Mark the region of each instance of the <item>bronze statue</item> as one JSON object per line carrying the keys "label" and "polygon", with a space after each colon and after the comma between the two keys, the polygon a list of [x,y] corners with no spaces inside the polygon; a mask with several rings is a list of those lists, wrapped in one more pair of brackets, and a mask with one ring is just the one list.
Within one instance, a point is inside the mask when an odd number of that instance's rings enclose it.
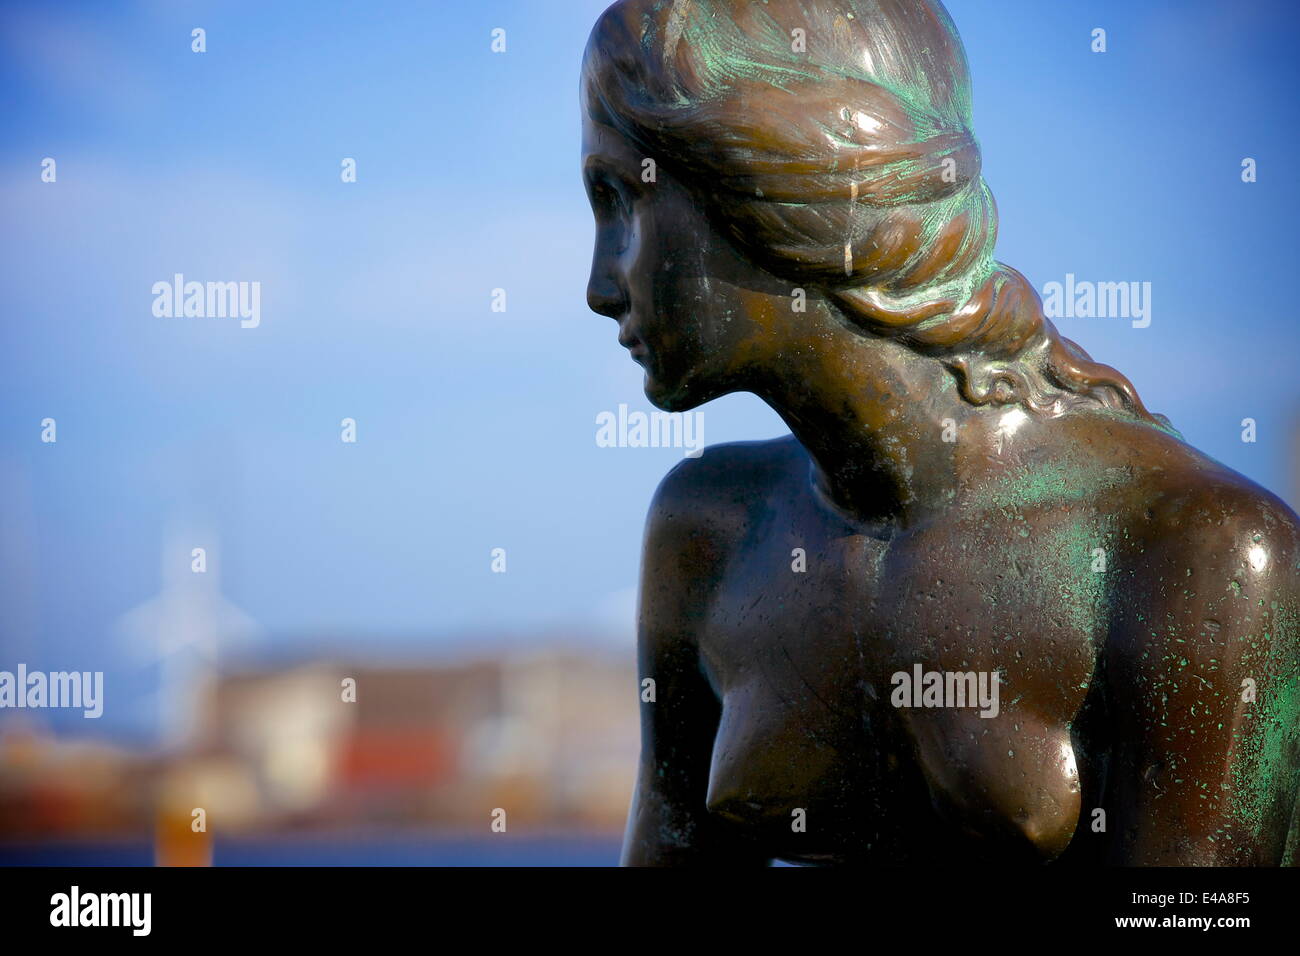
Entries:
{"label": "bronze statue", "polygon": [[679,412],[740,389],[761,396],[792,429],[785,439],[711,447],[665,477],[649,510],[638,617],[643,731],[641,763],[623,851],[625,864],[841,862],[1273,865],[1296,861],[1300,772],[1300,521],[1278,498],[1187,445],[1166,420],[1147,411],[1128,379],[1056,332],[1026,278],[992,258],[997,219],[973,134],[967,61],[951,20],[936,0],[622,0],[600,17],[583,62],[584,174],[598,225],[588,295],[592,310],[618,320],[619,340],[645,369],[645,393],[658,408]]}

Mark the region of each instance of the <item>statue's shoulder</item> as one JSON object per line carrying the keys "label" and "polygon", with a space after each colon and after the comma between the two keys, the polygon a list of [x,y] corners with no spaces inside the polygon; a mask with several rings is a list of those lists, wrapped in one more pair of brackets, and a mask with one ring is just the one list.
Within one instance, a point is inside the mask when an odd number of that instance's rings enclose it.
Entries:
{"label": "statue's shoulder", "polygon": [[693,531],[733,532],[741,529],[764,504],[770,492],[783,483],[807,475],[809,460],[806,451],[792,435],[772,440],[725,443],[706,447],[699,456],[685,458],[668,472],[659,484],[650,507],[649,526],[652,532],[667,526],[680,526]]}
{"label": "statue's shoulder", "polygon": [[1285,502],[1258,484],[1186,442],[1180,435],[1144,424],[1121,422],[1089,425],[1089,431],[1072,434],[1071,440],[1085,449],[1090,467],[1105,474],[1107,480],[1099,483],[1099,505],[1112,514],[1141,541],[1182,549],[1215,551],[1239,546],[1242,533],[1273,545],[1280,553],[1293,553],[1300,539],[1300,519]]}
{"label": "statue's shoulder", "polygon": [[[1168,590],[1169,604],[1162,613],[1177,616],[1180,605],[1192,613],[1221,593],[1271,613],[1280,607],[1288,616],[1300,613],[1300,519],[1285,502],[1255,482],[1183,442],[1173,439],[1167,455],[1148,457],[1146,466],[1136,473],[1126,524],[1135,552],[1131,557],[1150,572],[1169,582],[1195,582],[1195,586]],[[1300,630],[1285,636],[1291,648],[1300,648]]]}
{"label": "statue's shoulder", "polygon": [[642,639],[657,642],[689,642],[689,621],[698,621],[701,609],[709,600],[731,556],[743,546],[748,533],[776,497],[781,496],[780,483],[793,480],[800,454],[804,456],[804,474],[807,470],[807,455],[793,438],[770,441],[720,444],[708,447],[697,457],[683,459],[660,482],[650,507],[643,545],[641,615]]}
{"label": "statue's shoulder", "polygon": [[[1244,543],[1271,546],[1278,555],[1289,554],[1294,560],[1300,539],[1300,519],[1288,505],[1270,491],[1199,450],[1171,437],[1159,456],[1148,455],[1144,467],[1137,471],[1136,481],[1143,494],[1139,500],[1142,520],[1151,523],[1156,538],[1190,547],[1214,550],[1224,547],[1244,547]],[[1293,559],[1289,571],[1296,573]]]}

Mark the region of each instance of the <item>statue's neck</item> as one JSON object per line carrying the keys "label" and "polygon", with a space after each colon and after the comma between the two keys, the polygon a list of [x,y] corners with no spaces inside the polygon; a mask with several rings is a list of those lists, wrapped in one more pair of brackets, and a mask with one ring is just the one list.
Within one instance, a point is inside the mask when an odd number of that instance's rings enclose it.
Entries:
{"label": "statue's neck", "polygon": [[1006,427],[1028,424],[1028,417],[1016,407],[975,407],[961,397],[954,377],[940,362],[917,353],[891,339],[863,334],[827,317],[795,345],[781,350],[781,361],[756,391],[783,419],[814,460],[814,484],[837,509],[859,521],[887,531],[913,527],[937,517],[951,505],[961,487],[982,464],[983,455],[972,455],[972,450],[993,451],[995,459],[1003,450]]}

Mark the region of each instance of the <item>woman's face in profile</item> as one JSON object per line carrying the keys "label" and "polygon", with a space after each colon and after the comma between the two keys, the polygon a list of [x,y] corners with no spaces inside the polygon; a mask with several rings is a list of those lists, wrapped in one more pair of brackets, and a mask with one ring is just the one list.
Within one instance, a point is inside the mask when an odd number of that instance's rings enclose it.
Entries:
{"label": "woman's face in profile", "polygon": [[584,116],[583,177],[596,221],[595,245],[587,295],[591,310],[618,320],[618,340],[645,371],[645,394],[656,406],[671,411],[687,410],[726,393],[741,389],[773,348],[779,319],[790,315],[790,288],[748,263],[713,226],[696,197],[663,167],[647,167],[644,156],[617,130]]}

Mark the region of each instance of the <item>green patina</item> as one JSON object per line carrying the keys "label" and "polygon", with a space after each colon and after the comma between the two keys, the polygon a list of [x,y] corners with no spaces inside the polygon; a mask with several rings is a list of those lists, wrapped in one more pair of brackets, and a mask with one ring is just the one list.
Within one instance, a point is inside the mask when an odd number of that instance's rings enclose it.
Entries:
{"label": "green patina", "polygon": [[1274,683],[1272,689],[1261,696],[1247,716],[1248,724],[1240,740],[1238,758],[1234,763],[1232,778],[1233,790],[1232,809],[1243,823],[1255,827],[1263,825],[1278,796],[1289,794],[1294,796],[1300,772],[1296,759],[1300,738],[1300,672],[1293,664],[1289,674]]}
{"label": "green patina", "polygon": [[[1036,545],[1032,564],[1013,563],[1025,588],[1036,593],[1048,587],[1059,596],[1053,603],[1053,623],[1094,641],[1106,614],[1106,575],[1093,570],[1094,548],[1110,548],[1103,531],[1092,517],[1076,517],[1034,530]],[[1053,470],[1048,476],[1038,475],[1019,484],[1015,490],[995,489],[981,495],[978,506],[990,509],[989,520],[996,514],[1017,524],[1017,533],[1022,537],[1030,536],[1024,517],[1011,503],[1056,502],[1067,492],[1063,471]],[[997,592],[991,590],[985,595],[989,605],[998,605]],[[1088,690],[1090,678],[1078,683],[1077,690]]]}
{"label": "green patina", "polygon": [[[745,36],[729,17],[713,17],[710,10],[694,5],[678,8],[668,15],[668,31],[679,30],[680,41],[685,42],[702,67],[706,84],[715,88],[725,88],[737,80],[761,81],[783,89],[790,80],[805,81],[815,79],[820,71],[807,56],[800,57],[791,48],[788,36],[773,19],[765,16],[768,28],[759,35]],[[740,54],[742,50],[753,50],[756,46],[763,59]],[[677,44],[669,42],[665,45],[668,53],[675,53]]]}
{"label": "green patina", "polygon": [[1272,602],[1262,614],[1267,620],[1262,641],[1251,641],[1252,654],[1243,656],[1242,664],[1254,665],[1259,672],[1277,674],[1261,681],[1257,701],[1249,705],[1240,735],[1235,735],[1237,752],[1232,775],[1233,796],[1232,806],[1236,815],[1244,824],[1257,828],[1266,824],[1272,810],[1288,813],[1300,787],[1300,663],[1294,651],[1300,638],[1300,616],[1292,602]]}
{"label": "green patina", "polygon": [[1110,550],[1103,531],[1091,520],[1072,520],[1036,530],[1035,536],[1037,544],[1034,564],[1038,582],[1049,582],[1060,597],[1053,610],[1059,614],[1061,623],[1077,633],[1091,638],[1098,633],[1099,622],[1104,620],[1107,596],[1106,573],[1093,571],[1094,549],[1099,547]]}
{"label": "green patina", "polygon": [[1054,504],[1080,501],[1092,498],[1100,491],[1121,486],[1128,480],[1123,469],[1112,468],[1089,471],[1080,467],[1077,462],[1055,461],[1015,473],[972,493],[968,503],[978,510],[1001,508],[1030,508],[1049,503]]}
{"label": "green patina", "polygon": [[[796,94],[800,85],[827,82],[835,76],[878,84],[888,89],[913,124],[913,142],[923,142],[956,123],[968,129],[972,120],[969,84],[964,77],[953,78],[951,94],[944,105],[947,115],[936,118],[931,85],[923,70],[916,74],[883,57],[872,70],[861,58],[839,63],[813,57],[792,47],[790,31],[766,12],[755,13],[762,26],[744,28],[733,15],[719,15],[708,2],[674,5],[666,17],[663,38],[650,29],[642,41],[648,49],[662,42],[664,56],[673,57],[683,43],[696,63],[696,74],[704,96],[723,96],[745,83],[762,84]],[[926,235],[932,238],[960,211],[973,211],[983,202],[983,196],[962,194],[923,213]],[[938,153],[925,158],[899,158],[886,164],[902,181],[933,166],[943,155]],[[832,122],[824,120],[823,132],[830,138],[853,144]],[[993,272],[994,265],[989,254],[979,261],[980,282]],[[678,105],[687,106],[694,97],[678,90]],[[919,184],[911,199],[919,200],[925,195]]]}

